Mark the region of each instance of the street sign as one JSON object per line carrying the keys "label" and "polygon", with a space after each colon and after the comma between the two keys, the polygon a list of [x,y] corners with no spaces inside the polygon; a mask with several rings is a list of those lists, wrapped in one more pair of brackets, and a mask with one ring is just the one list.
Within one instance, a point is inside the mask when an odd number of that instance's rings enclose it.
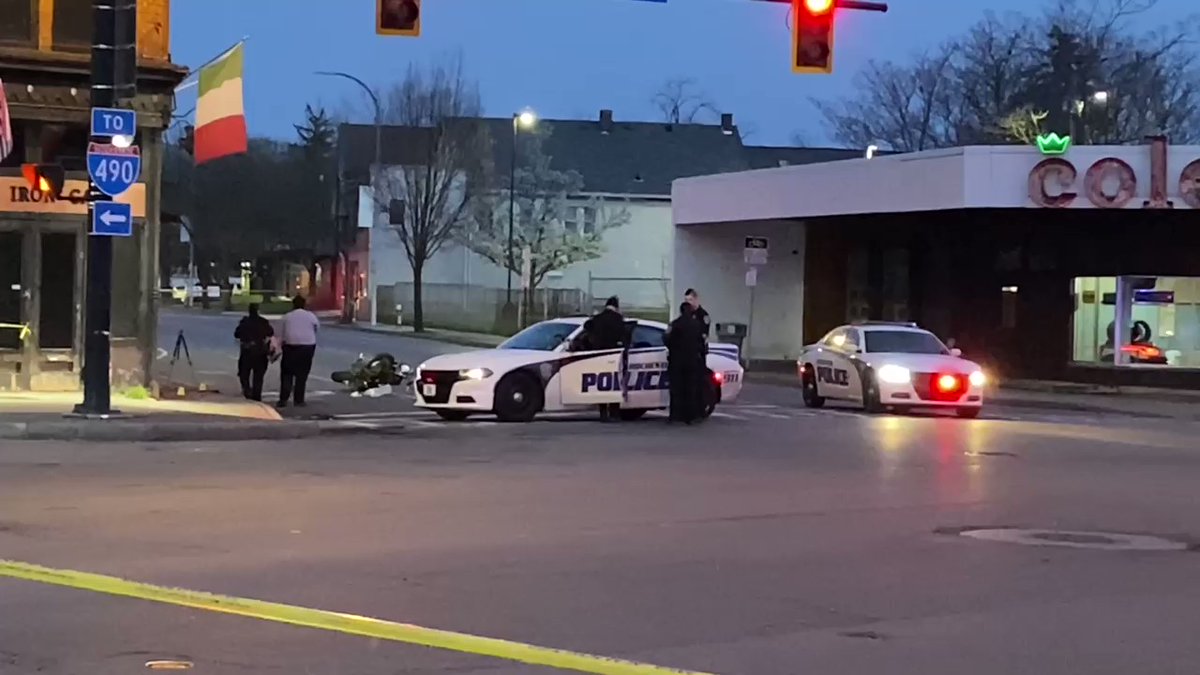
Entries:
{"label": "street sign", "polygon": [[127,237],[132,235],[132,208],[130,204],[106,201],[96,201],[93,206],[93,215],[91,227],[91,234],[98,236],[110,236]]}
{"label": "street sign", "polygon": [[91,135],[108,137],[117,136],[126,136],[132,138],[136,133],[136,113],[132,110],[96,107],[91,109]]}
{"label": "street sign", "polygon": [[745,274],[745,285],[750,288],[754,288],[757,284],[757,277],[758,267],[749,267]]}
{"label": "street sign", "polygon": [[99,190],[108,196],[115,197],[125,192],[136,183],[140,175],[141,161],[139,147],[120,148],[113,145],[93,142],[89,144],[87,155],[87,163],[89,175]]}
{"label": "street sign", "polygon": [[744,262],[748,265],[766,265],[768,258],[768,239],[765,237],[745,237],[744,244]]}

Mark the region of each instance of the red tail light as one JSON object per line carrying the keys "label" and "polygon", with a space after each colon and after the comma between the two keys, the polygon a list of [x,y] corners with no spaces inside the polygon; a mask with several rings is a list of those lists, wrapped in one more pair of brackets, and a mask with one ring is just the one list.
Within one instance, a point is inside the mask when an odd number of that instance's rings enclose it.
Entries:
{"label": "red tail light", "polygon": [[720,372],[712,372],[712,381],[718,384],[722,384],[724,380],[724,375]]}

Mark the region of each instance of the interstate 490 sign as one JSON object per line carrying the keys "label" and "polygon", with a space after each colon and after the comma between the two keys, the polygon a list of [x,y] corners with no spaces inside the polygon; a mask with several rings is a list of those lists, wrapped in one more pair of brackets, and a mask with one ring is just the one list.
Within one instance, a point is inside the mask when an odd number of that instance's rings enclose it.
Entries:
{"label": "interstate 490 sign", "polygon": [[140,151],[137,146],[121,148],[111,144],[91,142],[88,147],[87,158],[88,172],[93,182],[100,191],[111,197],[119,196],[131,188],[137,181],[140,175],[141,164]]}

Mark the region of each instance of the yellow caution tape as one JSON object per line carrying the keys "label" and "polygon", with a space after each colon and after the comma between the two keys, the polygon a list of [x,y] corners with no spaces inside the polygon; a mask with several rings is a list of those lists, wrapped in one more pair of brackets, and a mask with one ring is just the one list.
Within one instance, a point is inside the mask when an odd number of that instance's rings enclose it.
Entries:
{"label": "yellow caution tape", "polygon": [[0,328],[16,329],[20,331],[19,338],[21,341],[25,341],[31,333],[31,330],[28,324],[20,324],[0,323]]}
{"label": "yellow caution tape", "polygon": [[104,575],[52,568],[14,561],[0,560],[0,576],[158,602],[282,623],[490,657],[565,670],[606,675],[712,675],[599,656],[382,620],[349,614],[141,583]]}

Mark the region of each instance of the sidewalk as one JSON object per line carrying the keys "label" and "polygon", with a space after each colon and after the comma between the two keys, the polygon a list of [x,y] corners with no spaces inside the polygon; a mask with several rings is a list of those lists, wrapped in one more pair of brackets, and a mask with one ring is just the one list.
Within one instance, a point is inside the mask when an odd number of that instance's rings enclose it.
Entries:
{"label": "sidewalk", "polygon": [[380,324],[373,325],[366,323],[343,324],[334,322],[330,322],[322,325],[345,330],[354,330],[373,333],[403,336],[415,339],[422,339],[484,349],[494,348],[508,338],[502,336],[489,334],[437,329],[431,329],[418,333],[413,330],[411,326],[399,326]]}
{"label": "sidewalk", "polygon": [[81,398],[81,392],[59,393],[0,394],[0,439],[19,440],[153,441],[261,440],[306,437],[321,432],[317,426],[284,422],[273,408],[259,403],[215,395],[193,400],[135,399],[114,395],[111,406],[122,414],[115,419],[87,419],[67,417]]}

